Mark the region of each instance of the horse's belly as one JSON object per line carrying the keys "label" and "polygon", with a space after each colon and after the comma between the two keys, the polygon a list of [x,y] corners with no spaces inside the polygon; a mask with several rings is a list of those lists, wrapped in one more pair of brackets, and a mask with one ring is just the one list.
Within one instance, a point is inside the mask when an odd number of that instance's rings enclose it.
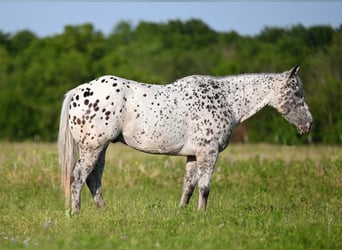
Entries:
{"label": "horse's belly", "polygon": [[171,128],[167,129],[160,129],[156,130],[148,130],[140,129],[137,131],[123,131],[122,136],[123,134],[124,143],[131,147],[144,152],[158,154],[183,155],[187,155],[191,152],[184,152],[190,150],[183,150],[187,143],[186,135],[184,132],[176,131],[171,131],[170,132]]}
{"label": "horse's belly", "polygon": [[123,135],[124,143],[131,147],[144,152],[158,154],[176,154],[182,149],[183,145],[183,143],[170,138],[168,136],[156,137],[143,136],[138,134],[134,135],[130,135],[126,134],[123,133]]}

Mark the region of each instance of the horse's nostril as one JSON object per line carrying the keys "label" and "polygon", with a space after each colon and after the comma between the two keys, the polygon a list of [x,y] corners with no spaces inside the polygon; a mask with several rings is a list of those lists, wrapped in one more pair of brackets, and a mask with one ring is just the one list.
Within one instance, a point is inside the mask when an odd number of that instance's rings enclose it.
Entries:
{"label": "horse's nostril", "polygon": [[312,121],[307,123],[308,130],[312,130],[311,129],[314,124],[314,122]]}

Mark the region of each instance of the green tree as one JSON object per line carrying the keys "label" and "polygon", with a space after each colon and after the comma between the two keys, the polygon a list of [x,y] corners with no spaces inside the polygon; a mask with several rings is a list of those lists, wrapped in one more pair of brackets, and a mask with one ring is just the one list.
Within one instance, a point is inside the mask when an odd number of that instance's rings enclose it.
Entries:
{"label": "green tree", "polygon": [[299,63],[302,67],[300,74],[302,79],[308,103],[315,119],[315,128],[309,136],[300,137],[296,135],[295,128],[287,123],[274,110],[267,108],[243,124],[241,131],[249,134],[249,140],[255,142],[262,141],[291,144],[314,142],[342,144],[341,93],[342,24],[338,29],[323,25],[308,27],[299,24],[291,27],[266,27],[257,36],[242,36],[235,32],[215,32],[205,23],[198,19],[191,19],[186,21],[172,20],[163,23],[141,22],[135,27],[128,21],[119,22],[107,37],[90,23],[66,26],[61,34],[40,38],[28,30],[20,31],[14,34],[0,32],[0,127],[0,139],[21,140],[38,138],[42,140],[55,140],[57,135],[60,109],[64,93],[71,88],[105,74],[112,74],[144,82],[160,84],[171,82],[180,77],[192,74],[224,75],[257,72],[281,72],[290,68]]}

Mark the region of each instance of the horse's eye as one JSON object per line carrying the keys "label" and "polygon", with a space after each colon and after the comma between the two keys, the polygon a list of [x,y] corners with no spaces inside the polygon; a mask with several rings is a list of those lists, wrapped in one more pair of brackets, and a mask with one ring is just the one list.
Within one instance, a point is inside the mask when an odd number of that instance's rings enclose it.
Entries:
{"label": "horse's eye", "polygon": [[298,91],[295,91],[294,95],[299,98],[302,98],[303,96],[302,92],[297,90]]}

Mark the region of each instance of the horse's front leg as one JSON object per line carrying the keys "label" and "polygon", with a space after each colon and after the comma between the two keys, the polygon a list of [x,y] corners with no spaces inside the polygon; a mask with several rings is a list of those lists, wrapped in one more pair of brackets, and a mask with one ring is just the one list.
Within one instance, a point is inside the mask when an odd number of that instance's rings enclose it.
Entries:
{"label": "horse's front leg", "polygon": [[184,175],[184,180],[182,197],[180,203],[179,207],[183,207],[188,204],[193,193],[195,186],[197,182],[197,168],[196,157],[192,156],[188,156],[187,159],[185,177]]}
{"label": "horse's front leg", "polygon": [[210,188],[210,183],[214,168],[218,155],[218,151],[217,147],[208,147],[208,146],[198,151],[198,154],[196,155],[197,161],[198,188],[199,195],[198,206],[198,210],[200,210],[205,211],[206,209]]}
{"label": "horse's front leg", "polygon": [[104,168],[105,162],[105,157],[107,146],[101,151],[101,152],[97,161],[95,167],[86,180],[86,183],[90,191],[94,201],[97,208],[103,208],[105,207],[105,203],[103,199],[101,188],[102,184],[102,176]]}

